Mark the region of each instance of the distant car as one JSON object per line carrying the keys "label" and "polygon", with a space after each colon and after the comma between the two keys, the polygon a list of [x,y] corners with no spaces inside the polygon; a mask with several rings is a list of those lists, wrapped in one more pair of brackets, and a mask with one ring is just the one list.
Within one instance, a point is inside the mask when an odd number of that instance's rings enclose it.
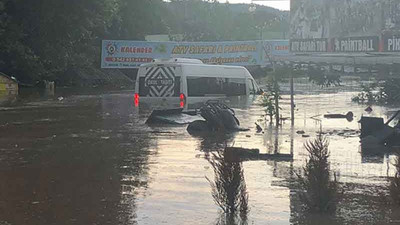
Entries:
{"label": "distant car", "polygon": [[179,107],[183,108],[186,102],[204,102],[211,99],[222,98],[233,96],[248,96],[254,94],[258,94],[261,90],[254,79],[246,68],[241,66],[212,65],[204,64],[199,60],[195,59],[175,58],[170,59],[159,59],[149,63],[141,65],[139,69],[135,87],[135,105],[142,104],[151,105],[151,108],[174,108]]}

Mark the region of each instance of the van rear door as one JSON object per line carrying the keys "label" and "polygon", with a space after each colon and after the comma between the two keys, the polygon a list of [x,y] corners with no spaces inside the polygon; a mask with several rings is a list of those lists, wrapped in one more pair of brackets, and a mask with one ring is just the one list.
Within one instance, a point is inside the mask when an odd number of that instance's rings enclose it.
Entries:
{"label": "van rear door", "polygon": [[163,98],[168,97],[179,97],[181,88],[181,75],[181,68],[176,66],[158,65],[153,66],[141,67],[139,73],[139,97],[159,97]]}
{"label": "van rear door", "polygon": [[138,76],[136,86],[136,92],[139,96],[140,101],[139,105],[143,108],[161,109],[172,108],[178,108],[183,106],[180,100],[181,88],[181,77],[182,71],[180,66],[164,65],[160,65],[155,65],[144,66],[139,68]]}

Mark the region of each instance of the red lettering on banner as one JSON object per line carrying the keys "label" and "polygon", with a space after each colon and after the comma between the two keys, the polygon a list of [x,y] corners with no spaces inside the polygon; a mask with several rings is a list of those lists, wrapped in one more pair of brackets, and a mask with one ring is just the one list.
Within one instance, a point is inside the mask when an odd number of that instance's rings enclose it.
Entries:
{"label": "red lettering on banner", "polygon": [[154,59],[152,58],[144,58],[128,57],[106,57],[105,60],[107,62],[150,62]]}
{"label": "red lettering on banner", "polygon": [[131,54],[140,53],[152,53],[153,51],[154,50],[150,47],[139,47],[141,48],[133,47],[123,46],[122,48],[121,46],[120,52],[123,53],[133,53]]}
{"label": "red lettering on banner", "polygon": [[286,50],[290,49],[289,48],[289,46],[285,45],[283,46],[275,46],[275,50],[281,51]]}

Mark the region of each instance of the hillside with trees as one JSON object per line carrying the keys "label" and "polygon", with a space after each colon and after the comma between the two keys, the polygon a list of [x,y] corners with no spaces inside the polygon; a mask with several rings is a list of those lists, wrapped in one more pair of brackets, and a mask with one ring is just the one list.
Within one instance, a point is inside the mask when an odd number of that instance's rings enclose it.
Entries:
{"label": "hillside with trees", "polygon": [[106,84],[114,81],[112,77],[123,77],[123,71],[100,70],[101,39],[144,40],[145,35],[158,34],[182,34],[185,41],[259,40],[263,32],[268,31],[287,32],[289,28],[288,21],[289,13],[263,6],[258,6],[255,12],[249,12],[249,5],[239,4],[219,3],[215,1],[187,0],[173,0],[166,2],[159,0],[144,1],[139,0],[1,0],[0,5],[0,71],[17,78],[21,83],[33,85],[43,80],[54,80],[59,85],[91,84],[93,79],[98,83]]}

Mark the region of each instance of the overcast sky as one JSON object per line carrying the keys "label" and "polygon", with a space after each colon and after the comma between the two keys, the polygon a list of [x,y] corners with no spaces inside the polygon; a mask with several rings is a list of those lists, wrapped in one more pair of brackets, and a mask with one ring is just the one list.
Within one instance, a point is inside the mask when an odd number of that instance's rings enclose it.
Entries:
{"label": "overcast sky", "polygon": [[[263,0],[257,0],[259,1],[253,0],[253,2],[253,3],[262,5],[266,5],[272,7],[277,8],[281,10],[289,10],[290,8],[290,0],[269,0],[271,1]],[[252,1],[250,0],[228,0],[230,4],[231,3],[251,3]],[[220,2],[226,2],[226,0],[217,0]]]}

